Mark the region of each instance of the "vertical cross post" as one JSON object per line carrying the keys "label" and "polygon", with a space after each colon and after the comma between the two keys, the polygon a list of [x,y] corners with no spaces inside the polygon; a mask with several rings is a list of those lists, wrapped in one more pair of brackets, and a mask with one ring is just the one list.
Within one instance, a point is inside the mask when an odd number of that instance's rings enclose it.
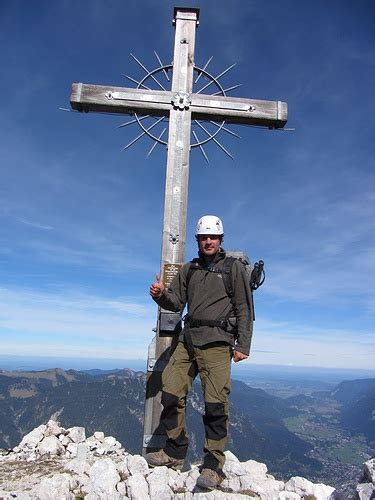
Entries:
{"label": "vertical cross post", "polygon": [[[172,87],[172,101],[173,107],[170,111],[169,120],[169,130],[162,241],[161,274],[163,281],[167,286],[184,261],[186,232],[191,122],[191,112],[190,108],[193,80],[195,37],[195,33],[198,23],[199,9],[191,8],[175,8],[174,14],[175,34]],[[161,448],[165,443],[165,433],[159,427],[161,408],[161,374],[170,356],[172,345],[172,338],[176,340],[175,329],[181,321],[181,316],[162,311],[159,307],[156,334],[149,348],[144,428],[143,450]]]}

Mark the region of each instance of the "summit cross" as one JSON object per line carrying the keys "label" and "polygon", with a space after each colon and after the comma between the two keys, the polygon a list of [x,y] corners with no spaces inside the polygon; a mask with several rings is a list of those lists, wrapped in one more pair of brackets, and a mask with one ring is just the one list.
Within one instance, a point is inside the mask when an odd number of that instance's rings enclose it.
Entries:
{"label": "summit cross", "polygon": [[[99,112],[132,115],[165,117],[169,119],[169,127],[162,241],[161,275],[166,287],[184,262],[186,231],[191,124],[192,120],[203,120],[260,126],[270,128],[283,128],[287,121],[287,103],[279,101],[271,101],[193,93],[193,83],[195,40],[195,34],[199,21],[199,9],[175,7],[174,14],[175,35],[173,63],[173,73],[170,91],[107,86],[77,83],[73,83],[70,102],[72,109],[83,112]],[[177,337],[176,333],[181,323],[181,315],[159,309],[155,336],[150,345],[148,355],[143,445],[144,452],[162,448],[166,439],[164,430],[159,427],[161,409],[160,395],[161,387],[161,374],[169,358]]]}

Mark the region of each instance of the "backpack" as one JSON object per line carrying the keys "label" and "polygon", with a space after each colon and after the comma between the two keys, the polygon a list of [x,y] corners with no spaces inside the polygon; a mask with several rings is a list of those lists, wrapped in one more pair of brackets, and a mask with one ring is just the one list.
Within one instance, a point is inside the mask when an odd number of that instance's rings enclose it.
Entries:
{"label": "backpack", "polygon": [[245,273],[248,279],[251,291],[253,291],[260,287],[264,282],[265,278],[264,261],[260,260],[253,265],[248,257],[244,252],[240,251],[226,251],[226,256],[223,268],[225,275],[224,281],[226,290],[230,298],[233,296],[234,292],[232,289],[232,281],[227,278],[231,276],[231,270],[234,260],[238,260],[242,263],[244,267]]}

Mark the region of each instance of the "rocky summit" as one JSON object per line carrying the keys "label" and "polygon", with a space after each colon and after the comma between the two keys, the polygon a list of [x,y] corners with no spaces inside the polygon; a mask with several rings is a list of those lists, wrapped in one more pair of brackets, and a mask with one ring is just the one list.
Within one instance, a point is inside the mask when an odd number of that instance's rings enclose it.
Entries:
{"label": "rocky summit", "polygon": [[[76,500],[84,498],[88,500],[108,500],[125,499],[140,500],[155,499],[160,500],[179,499],[214,499],[218,498],[276,500],[325,500],[337,498],[334,488],[326,485],[313,483],[302,477],[293,477],[286,482],[278,480],[268,473],[266,465],[252,460],[241,462],[230,451],[226,451],[226,460],[224,471],[226,478],[218,489],[210,492],[199,490],[195,484],[199,473],[199,465],[193,465],[188,471],[178,472],[164,467],[150,468],[142,456],[129,454],[114,437],[105,436],[103,432],[95,432],[91,437],[86,437],[85,427],[62,428],[57,421],[51,420],[47,424],[37,427],[23,438],[19,445],[10,450],[0,450],[0,500],[18,499],[65,500]],[[368,500],[374,496],[374,459],[365,464],[363,483],[356,488],[359,500]]]}

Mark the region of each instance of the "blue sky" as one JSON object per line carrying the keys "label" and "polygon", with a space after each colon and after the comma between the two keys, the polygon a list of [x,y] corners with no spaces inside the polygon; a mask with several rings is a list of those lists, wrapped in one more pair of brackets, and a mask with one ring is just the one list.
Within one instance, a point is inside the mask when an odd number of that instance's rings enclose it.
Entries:
{"label": "blue sky", "polygon": [[[372,0],[347,1],[208,1],[184,5],[201,7],[196,46],[196,64],[201,67],[213,55],[210,69],[216,75],[233,63],[238,63],[222,80],[228,85],[243,84],[230,95],[288,101],[290,133],[244,127],[231,127],[242,139],[221,132],[219,141],[234,154],[233,162],[214,144],[207,145],[208,166],[197,148],[191,152],[186,259],[195,257],[194,225],[200,216],[209,212],[221,216],[225,226],[225,248],[245,250],[253,261],[264,258],[267,270],[266,284],[256,293],[256,316],[252,354],[249,363],[372,369],[374,363],[375,271],[374,165],[375,67],[375,6]],[[68,108],[71,82],[133,86],[121,73],[140,78],[144,74],[130,56],[131,51],[151,69],[158,65],[153,53],[155,49],[165,64],[172,60],[174,29],[171,22],[174,3],[169,1],[45,1],[31,2],[3,0],[0,6],[1,79],[0,84],[2,98],[0,148],[0,353],[8,355],[144,359],[156,320],[156,309],[148,296],[148,287],[159,269],[166,156],[165,148],[157,147],[149,160],[145,157],[153,143],[144,138],[124,153],[120,150],[140,132],[135,126],[118,128],[128,117],[63,112],[58,107]]]}

